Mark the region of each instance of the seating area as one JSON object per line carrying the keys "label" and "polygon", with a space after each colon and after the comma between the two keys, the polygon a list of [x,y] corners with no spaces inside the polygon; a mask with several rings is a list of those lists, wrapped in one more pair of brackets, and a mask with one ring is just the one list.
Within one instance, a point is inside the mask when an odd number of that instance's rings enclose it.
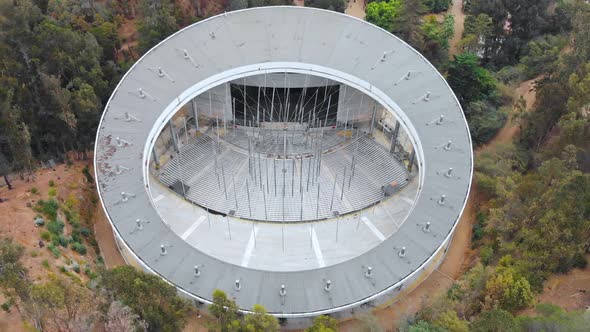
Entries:
{"label": "seating area", "polygon": [[[170,187],[180,179],[186,186],[185,198],[211,211],[259,221],[294,222],[324,219],[353,212],[370,206],[384,199],[382,187],[393,183],[400,189],[408,183],[408,174],[403,165],[381,145],[367,135],[352,135],[348,132],[335,129],[324,133],[324,140],[320,143],[319,138],[306,143],[304,138],[291,135],[287,148],[292,150],[285,159],[283,153],[283,140],[277,138],[272,145],[272,137],[252,140],[248,149],[248,136],[242,131],[230,131],[219,137],[210,129],[191,140],[161,168],[160,181]],[[318,156],[320,148],[324,152]]]}

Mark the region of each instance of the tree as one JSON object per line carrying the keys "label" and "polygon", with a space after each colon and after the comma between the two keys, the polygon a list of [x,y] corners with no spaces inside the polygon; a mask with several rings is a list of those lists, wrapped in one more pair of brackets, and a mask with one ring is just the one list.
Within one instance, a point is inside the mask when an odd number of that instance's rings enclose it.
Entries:
{"label": "tree", "polygon": [[152,0],[141,0],[139,4],[143,15],[141,19],[138,23],[138,33],[139,49],[140,53],[144,53],[161,41],[179,29],[170,6],[167,2],[163,2]]}
{"label": "tree", "polygon": [[179,297],[174,286],[170,285],[157,276],[139,271],[131,266],[123,266],[108,270],[102,271],[99,286],[103,288],[106,296],[109,301],[118,301],[132,309],[135,314],[148,325],[148,331],[177,331],[181,329],[185,322],[188,311],[190,306],[187,301]]}
{"label": "tree", "polygon": [[476,16],[472,15],[466,15],[464,26],[464,35],[460,43],[463,50],[471,53],[480,54],[481,49],[485,44],[485,40],[489,38],[493,31],[493,22],[491,17],[484,13],[482,13]]}
{"label": "tree", "polygon": [[454,15],[449,15],[445,16],[444,21],[440,24],[435,15],[428,15],[420,27],[423,37],[423,44],[418,46],[424,56],[435,64],[439,64],[447,61],[448,57],[449,39],[454,35]]}
{"label": "tree", "polygon": [[393,32],[397,34],[401,38],[413,46],[421,45],[422,39],[419,27],[420,26],[421,16],[426,12],[426,8],[423,3],[423,0],[404,0],[401,5],[399,11],[394,20],[393,28]]}
{"label": "tree", "polygon": [[494,309],[487,311],[485,311],[478,315],[474,322],[471,325],[471,331],[476,332],[513,332],[520,331],[520,329],[517,322],[512,314],[504,310],[498,309]]}
{"label": "tree", "polygon": [[536,308],[537,315],[534,317],[519,317],[518,321],[523,330],[530,331],[567,331],[578,332],[587,331],[590,324],[590,314],[586,311],[576,311],[566,312],[558,306],[550,304],[539,304]]}
{"label": "tree", "polygon": [[8,176],[12,170],[11,164],[8,161],[4,154],[0,151],[0,176],[2,176],[9,190],[12,190],[13,188],[10,181]]}
{"label": "tree", "polygon": [[490,72],[479,66],[477,55],[470,53],[462,53],[455,56],[455,58],[449,65],[447,76],[447,80],[453,89],[463,107],[467,106],[470,102],[478,101],[493,96],[496,92],[496,84],[494,79]]}
{"label": "tree", "polygon": [[333,332],[337,331],[337,323],[336,319],[326,315],[321,315],[323,316],[318,316],[314,318],[313,325],[309,327],[304,331],[308,332]]}
{"label": "tree", "polygon": [[141,320],[138,315],[133,312],[132,309],[124,305],[118,301],[112,301],[104,318],[105,324],[104,324],[106,331],[115,332],[140,331],[145,331],[147,328],[147,323]]}
{"label": "tree", "polygon": [[98,304],[94,296],[90,290],[86,288],[59,278],[54,277],[45,283],[33,285],[31,291],[31,306],[46,330],[69,331],[88,331],[92,329],[98,318]]}
{"label": "tree", "polygon": [[534,302],[534,296],[529,283],[524,277],[517,276],[515,271],[510,267],[499,267],[496,272],[486,283],[486,293],[485,306],[490,309],[494,308],[498,308],[509,312],[513,312],[530,307]]}
{"label": "tree", "polygon": [[394,19],[398,12],[401,4],[400,0],[390,0],[388,1],[372,2],[368,4],[365,9],[366,15],[365,20],[378,26],[388,31],[389,32],[393,32],[394,23]]}
{"label": "tree", "polygon": [[264,307],[258,304],[255,304],[252,310],[254,312],[245,316],[244,323],[244,330],[248,332],[272,332],[280,330],[280,326],[277,319],[273,316],[269,315]]}
{"label": "tree", "polygon": [[455,332],[466,332],[469,330],[467,321],[461,319],[457,316],[457,312],[453,310],[448,310],[443,313],[433,322],[435,326],[437,326],[446,331]]}
{"label": "tree", "polygon": [[4,298],[14,303],[18,311],[22,313],[21,305],[29,300],[30,296],[30,282],[27,275],[27,270],[22,263],[21,259],[24,253],[24,248],[20,245],[13,242],[12,238],[0,238],[0,286]]}
{"label": "tree", "polygon": [[424,2],[426,6],[430,12],[439,13],[448,9],[451,1],[449,0],[425,0]]}
{"label": "tree", "polygon": [[306,0],[305,2],[305,6],[318,8],[330,10],[339,12],[344,13],[345,9],[346,9],[347,1],[345,0]]}
{"label": "tree", "polygon": [[240,316],[237,305],[233,300],[229,299],[223,291],[216,289],[212,295],[212,303],[209,307],[209,310],[213,316],[217,318],[217,326],[223,331],[239,331],[241,324],[240,320]]}
{"label": "tree", "polygon": [[230,0],[228,3],[228,9],[229,11],[233,11],[243,9],[248,8],[248,0]]}

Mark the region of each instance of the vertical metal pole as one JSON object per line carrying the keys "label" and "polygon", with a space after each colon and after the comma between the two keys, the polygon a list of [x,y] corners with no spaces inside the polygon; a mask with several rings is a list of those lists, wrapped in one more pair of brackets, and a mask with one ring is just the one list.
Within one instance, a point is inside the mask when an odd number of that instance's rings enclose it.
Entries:
{"label": "vertical metal pole", "polygon": [[331,96],[329,96],[328,103],[328,107],[327,107],[325,119],[324,123],[324,127],[327,127],[327,123],[328,119],[329,111],[331,103]]}
{"label": "vertical metal pole", "polygon": [[338,177],[336,174],[336,177],[334,181],[332,194],[331,197],[330,211],[334,210],[333,209],[333,205],[335,192],[335,190],[336,185]]}
{"label": "vertical metal pole", "polygon": [[262,188],[263,195],[263,199],[265,215],[265,220],[268,221],[267,207],[266,198],[266,193],[264,189],[264,185]]}
{"label": "vertical metal pole", "polygon": [[273,166],[274,180],[275,196],[276,198],[277,194],[277,186],[276,177],[277,179],[276,174],[276,159],[273,158]]}
{"label": "vertical metal pole", "polygon": [[306,191],[309,191],[309,182],[311,174],[311,166],[312,160],[311,162],[311,158],[312,157],[308,158],[308,167],[307,184]]}
{"label": "vertical metal pole", "polygon": [[296,163],[295,165],[295,159],[292,159],[292,198],[294,195],[294,186],[295,172]]}
{"label": "vertical metal pole", "polygon": [[274,105],[275,91],[276,89],[273,85],[273,90],[271,100],[271,107],[270,120],[268,121],[273,122],[274,120],[273,116],[274,114]]}
{"label": "vertical metal pole", "polygon": [[371,118],[370,131],[371,135],[374,129],[374,123],[376,115],[376,105],[374,101],[373,103],[373,110]]}
{"label": "vertical metal pole", "polygon": [[257,113],[256,117],[257,117],[256,121],[258,128],[260,125],[260,116],[259,112],[260,100],[260,85],[258,88],[257,106]]}
{"label": "vertical metal pole", "polygon": [[318,183],[317,200],[316,214],[316,218],[319,218],[319,214],[320,198],[320,184]]}
{"label": "vertical metal pole", "polygon": [[302,193],[302,186],[303,170],[303,155],[301,155],[300,160],[300,175],[299,173],[300,177],[300,193]]}
{"label": "vertical metal pole", "polygon": [[248,202],[249,216],[252,217],[251,209],[251,205],[249,189],[249,182],[247,178],[246,180],[246,184],[247,194]]}
{"label": "vertical metal pole", "polygon": [[300,221],[304,220],[303,219],[303,192],[301,192],[300,195]]}
{"label": "vertical metal pole", "polygon": [[221,167],[223,180],[224,188],[224,192],[226,200],[227,200],[227,193],[226,182],[224,173],[224,169],[223,164]]}
{"label": "vertical metal pole", "polygon": [[237,191],[237,187],[236,187],[234,174],[232,171],[232,181],[234,193],[235,205],[237,211],[238,208]]}
{"label": "vertical metal pole", "polygon": [[342,201],[343,197],[345,186],[346,172],[347,168],[345,165],[344,170],[343,179],[341,193],[341,199]]}

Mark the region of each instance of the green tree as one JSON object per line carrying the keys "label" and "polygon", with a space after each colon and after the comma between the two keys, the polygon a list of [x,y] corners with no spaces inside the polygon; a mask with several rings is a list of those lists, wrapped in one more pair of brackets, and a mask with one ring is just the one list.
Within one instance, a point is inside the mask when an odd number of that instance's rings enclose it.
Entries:
{"label": "green tree", "polygon": [[512,314],[504,310],[498,309],[493,309],[488,311],[485,311],[478,315],[471,325],[471,331],[476,332],[512,332],[521,331],[516,320]]}
{"label": "green tree", "polygon": [[15,304],[18,311],[22,313],[22,304],[27,303],[30,298],[30,282],[28,279],[28,271],[22,263],[21,259],[24,253],[24,248],[20,245],[13,242],[12,238],[0,238],[0,285],[3,297]]}
{"label": "green tree", "polygon": [[450,15],[445,16],[444,21],[440,24],[435,15],[428,15],[420,27],[423,35],[423,44],[419,46],[419,48],[423,55],[435,64],[439,64],[447,61],[448,57],[449,39],[454,35],[454,16]]}
{"label": "green tree", "polygon": [[231,298],[230,300],[223,291],[216,289],[212,295],[212,303],[209,307],[209,310],[213,316],[217,318],[217,325],[221,331],[239,331],[241,327],[240,314],[239,315],[237,304]]}
{"label": "green tree", "polygon": [[518,321],[523,330],[528,331],[563,331],[580,332],[587,331],[590,324],[590,314],[586,311],[578,311],[566,312],[558,306],[550,304],[539,304],[536,308],[537,315],[534,317],[519,317]]}
{"label": "green tree", "polygon": [[305,2],[305,6],[318,8],[330,10],[339,12],[344,13],[345,9],[346,9],[347,1],[345,0],[306,0]]}
{"label": "green tree", "polygon": [[395,17],[393,27],[394,25],[393,32],[414,47],[422,44],[422,36],[420,30],[421,17],[428,10],[424,5],[423,0],[404,0],[401,4],[399,12]]}
{"label": "green tree", "polygon": [[138,23],[138,32],[139,52],[144,53],[161,41],[179,29],[171,7],[168,2],[164,2],[152,0],[141,0],[139,3],[142,13],[142,17]]}
{"label": "green tree", "polygon": [[469,330],[467,321],[460,319],[457,314],[454,310],[448,310],[444,312],[433,322],[435,326],[437,326],[446,331],[453,332],[466,332]]}
{"label": "green tree", "polygon": [[394,24],[394,19],[398,12],[401,4],[400,0],[390,0],[388,1],[372,2],[368,4],[365,9],[366,15],[365,20],[378,26],[390,32],[394,31],[393,30]]}
{"label": "green tree", "polygon": [[98,304],[94,295],[90,290],[86,288],[65,280],[56,278],[51,278],[49,282],[33,285],[31,291],[31,310],[41,323],[44,329],[60,331],[83,331],[92,330],[99,317]]}
{"label": "green tree", "polygon": [[451,0],[425,0],[424,3],[430,12],[437,13],[439,13],[443,11],[446,11],[449,7]]}
{"label": "green tree", "polygon": [[489,98],[496,93],[496,83],[493,77],[489,71],[479,66],[477,55],[470,53],[462,53],[454,57],[456,58],[449,64],[447,77],[447,81],[453,89],[463,107],[466,107],[469,103]]}
{"label": "green tree", "polygon": [[326,315],[321,315],[323,316],[318,316],[314,318],[313,325],[309,327],[304,331],[308,332],[333,332],[337,331],[337,323],[336,319]]}
{"label": "green tree", "polygon": [[258,304],[255,304],[252,310],[254,312],[245,316],[244,321],[244,326],[243,330],[249,332],[272,332],[280,330],[280,326],[277,319],[273,316],[269,315],[264,307]]}
{"label": "green tree", "polygon": [[464,51],[475,53],[479,53],[486,40],[490,37],[493,31],[493,22],[491,17],[484,13],[482,13],[476,16],[472,15],[466,15],[464,26],[464,34],[460,44]]}
{"label": "green tree", "polygon": [[131,266],[123,266],[108,270],[102,271],[99,285],[104,291],[106,296],[109,301],[119,301],[133,310],[140,318],[148,324],[148,331],[179,331],[184,325],[190,305],[187,301],[179,297],[174,286],[170,285],[157,276],[139,271]]}

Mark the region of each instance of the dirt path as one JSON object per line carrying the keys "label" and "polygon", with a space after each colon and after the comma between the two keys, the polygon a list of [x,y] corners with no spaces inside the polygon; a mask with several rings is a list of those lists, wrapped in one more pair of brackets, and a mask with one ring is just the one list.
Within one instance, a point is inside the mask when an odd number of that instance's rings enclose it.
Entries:
{"label": "dirt path", "polygon": [[346,8],[345,11],[346,14],[360,19],[364,19],[366,15],[365,10],[365,1],[363,0],[349,0]]}
{"label": "dirt path", "polygon": [[126,263],[117,247],[111,226],[107,219],[105,212],[101,204],[98,203],[94,214],[94,230],[101,254],[107,267],[111,268],[119,266],[126,265]]}
{"label": "dirt path", "polygon": [[453,0],[451,8],[449,9],[448,14],[452,14],[455,20],[454,31],[454,37],[450,40],[449,49],[449,54],[451,57],[457,54],[461,51],[458,45],[462,37],[464,29],[464,25],[465,15],[463,11],[463,0]]}
{"label": "dirt path", "polygon": [[[508,119],[505,124],[492,139],[486,144],[477,149],[476,153],[480,153],[489,149],[499,144],[505,144],[510,143],[519,132],[519,125],[512,118],[513,114],[509,114]],[[521,95],[526,102],[526,110],[530,111],[536,100],[536,92],[534,89],[534,84],[538,77],[521,83],[516,89],[516,101]]]}

